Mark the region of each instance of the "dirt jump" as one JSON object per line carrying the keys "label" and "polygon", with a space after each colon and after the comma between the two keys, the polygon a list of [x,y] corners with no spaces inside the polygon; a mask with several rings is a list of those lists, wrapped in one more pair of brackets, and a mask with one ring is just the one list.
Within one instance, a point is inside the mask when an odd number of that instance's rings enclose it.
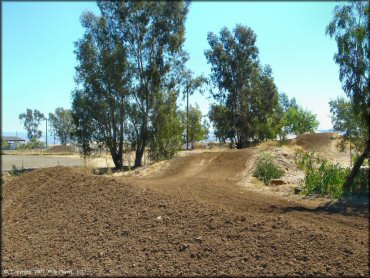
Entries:
{"label": "dirt jump", "polygon": [[297,171],[291,163],[293,154],[292,146],[275,148],[266,143],[256,147],[243,150],[224,150],[191,153],[123,175],[97,176],[79,169],[60,167],[36,170],[18,177],[3,184],[3,235],[2,248],[3,270],[19,270],[52,269],[72,270],[71,275],[126,276],[162,276],[167,275],[198,276],[215,276],[226,275],[237,276],[296,275],[369,276],[368,251],[368,214],[367,207],[363,210],[342,210],[321,200],[310,200],[291,196],[279,196],[273,192],[260,189],[265,187],[253,178],[252,171],[259,153],[268,150],[273,152],[285,169],[287,186],[292,180],[290,176]]}

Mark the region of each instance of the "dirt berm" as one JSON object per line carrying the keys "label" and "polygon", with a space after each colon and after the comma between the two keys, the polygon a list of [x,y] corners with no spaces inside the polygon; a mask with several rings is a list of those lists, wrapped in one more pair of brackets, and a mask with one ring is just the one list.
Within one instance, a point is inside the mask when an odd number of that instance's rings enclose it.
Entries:
{"label": "dirt berm", "polygon": [[46,153],[72,153],[73,150],[71,146],[57,145],[55,146],[54,146],[46,150]]}
{"label": "dirt berm", "polygon": [[[240,276],[277,275],[281,276],[296,275],[368,276],[368,221],[366,217],[344,215],[299,207],[284,207],[284,203],[277,203],[279,214],[273,209],[260,211],[259,204],[263,203],[264,195],[246,211],[223,208],[206,202],[201,203],[174,195],[169,195],[130,185],[114,179],[85,174],[76,169],[57,167],[30,172],[3,184],[2,217],[2,270],[72,270],[74,275],[79,271],[85,270],[87,275],[141,276],[186,275],[227,275]],[[267,200],[262,208],[268,207]]]}

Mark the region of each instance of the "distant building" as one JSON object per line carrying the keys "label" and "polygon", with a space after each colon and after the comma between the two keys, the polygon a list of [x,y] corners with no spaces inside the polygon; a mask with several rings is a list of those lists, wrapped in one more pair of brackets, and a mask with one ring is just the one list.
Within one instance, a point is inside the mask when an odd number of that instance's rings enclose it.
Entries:
{"label": "distant building", "polygon": [[13,136],[2,136],[2,140],[5,141],[6,141],[10,144],[9,145],[7,149],[12,150],[16,149],[18,144],[23,143],[25,143],[25,140],[19,137]]}

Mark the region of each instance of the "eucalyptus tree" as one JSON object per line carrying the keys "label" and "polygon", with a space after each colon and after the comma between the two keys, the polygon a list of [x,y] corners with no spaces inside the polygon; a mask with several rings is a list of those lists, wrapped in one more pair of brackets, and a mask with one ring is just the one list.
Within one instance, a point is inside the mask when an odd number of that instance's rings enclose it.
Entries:
{"label": "eucalyptus tree", "polygon": [[[211,80],[216,86],[218,90],[212,93],[213,97],[218,104],[212,112],[212,119],[220,119],[219,112],[225,113],[231,118],[227,122],[230,126],[225,130],[222,131],[223,136],[227,134],[230,140],[235,141],[238,148],[242,148],[246,147],[253,141],[260,140],[258,134],[265,126],[276,108],[278,101],[278,93],[272,77],[271,69],[269,66],[261,67],[258,56],[258,49],[255,44],[256,40],[256,35],[251,28],[241,25],[237,25],[231,33],[226,27],[221,30],[219,36],[211,32],[208,35],[208,42],[211,48],[205,51],[205,55],[208,61],[211,65]],[[219,123],[214,123],[215,127],[219,126]]]}
{"label": "eucalyptus tree", "polygon": [[125,46],[122,42],[122,38],[123,34],[117,30],[110,20],[103,15],[97,16],[90,12],[85,12],[81,17],[81,23],[85,30],[83,37],[75,43],[75,52],[78,63],[76,67],[76,80],[77,86],[72,95],[72,114],[76,128],[75,134],[82,145],[85,154],[90,152],[90,142],[103,143],[108,147],[114,163],[117,168],[122,168],[123,162],[124,124],[126,117],[126,109],[131,79],[131,66],[127,59],[127,52]]}
{"label": "eucalyptus tree", "polygon": [[279,93],[279,101],[278,105],[276,109],[276,115],[275,113],[274,123],[273,123],[280,140],[285,140],[289,132],[290,132],[289,127],[287,124],[286,118],[284,118],[289,108],[293,108],[298,111],[299,107],[300,106],[298,106],[295,98],[289,99],[288,95],[282,92],[283,93]]}
{"label": "eucalyptus tree", "polygon": [[[187,145],[191,142],[191,148],[194,149],[195,142],[207,139],[209,131],[209,125],[207,121],[203,116],[198,104],[195,104],[195,106],[191,105],[187,107],[185,111],[181,111],[181,115],[182,121],[186,127],[186,137],[185,142]],[[188,145],[187,148],[188,150]]]}
{"label": "eucalyptus tree", "polygon": [[182,147],[182,135],[184,130],[184,126],[181,121],[180,113],[176,104],[177,96],[177,92],[169,92],[169,93],[157,95],[156,104],[154,108],[154,112],[151,119],[150,136],[148,143],[149,150],[148,154],[152,161],[158,161],[172,158]]}
{"label": "eucalyptus tree", "polygon": [[193,72],[189,70],[184,70],[182,75],[182,79],[183,97],[186,98],[186,148],[188,151],[189,147],[189,99],[189,95],[193,95],[198,89],[201,93],[203,93],[203,89],[202,91],[203,86],[207,84],[207,79],[202,75],[195,77],[194,76]]}
{"label": "eucalyptus tree", "polygon": [[319,121],[317,120],[317,116],[310,111],[306,110],[301,107],[296,108],[291,106],[285,113],[282,120],[285,131],[289,134],[295,134],[297,137],[307,132],[311,133],[315,131],[319,125]]}
{"label": "eucalyptus tree", "polygon": [[[334,37],[337,43],[337,52],[334,56],[334,60],[339,66],[339,78],[342,83],[342,87],[353,106],[353,110],[364,122],[367,132],[367,139],[364,143],[364,150],[355,163],[350,174],[345,183],[345,191],[349,192],[351,185],[366,157],[367,157],[370,164],[370,104],[369,57],[370,53],[369,42],[369,29],[370,4],[366,1],[352,1],[349,3],[343,3],[335,7],[333,19],[326,28],[326,32],[330,37]],[[368,179],[370,182],[370,171],[368,171]]]}
{"label": "eucalyptus tree", "polygon": [[24,127],[27,132],[27,136],[30,141],[34,141],[39,139],[42,135],[42,131],[38,129],[38,128],[40,124],[45,118],[44,114],[39,111],[40,110],[34,109],[36,110],[28,109],[28,107],[25,113],[23,113],[19,114],[19,118],[23,123]]}
{"label": "eucalyptus tree", "polygon": [[340,143],[340,147],[342,151],[345,149],[347,143],[349,143],[350,159],[350,164],[352,167],[352,147],[358,153],[363,151],[364,147],[365,147],[363,143],[366,139],[366,126],[361,118],[354,112],[352,104],[347,100],[341,97],[336,99],[329,102],[329,104],[331,115],[331,120],[333,125],[333,129],[342,133]]}
{"label": "eucalyptus tree", "polygon": [[131,134],[136,151],[135,166],[141,165],[143,154],[151,136],[153,114],[155,110],[156,99],[159,94],[168,93],[174,91],[178,92],[179,76],[183,70],[187,57],[182,49],[185,38],[185,22],[188,11],[189,2],[179,1],[120,1],[114,2],[102,1],[97,3],[104,17],[110,18],[110,20],[122,34],[122,38],[128,55],[128,59],[133,66],[132,88],[130,91],[129,124],[134,130]]}
{"label": "eucalyptus tree", "polygon": [[50,124],[57,136],[60,140],[61,145],[66,145],[70,140],[71,135],[73,130],[73,122],[72,113],[70,109],[65,109],[61,107],[59,107],[55,109],[55,113],[49,113],[49,118]]}

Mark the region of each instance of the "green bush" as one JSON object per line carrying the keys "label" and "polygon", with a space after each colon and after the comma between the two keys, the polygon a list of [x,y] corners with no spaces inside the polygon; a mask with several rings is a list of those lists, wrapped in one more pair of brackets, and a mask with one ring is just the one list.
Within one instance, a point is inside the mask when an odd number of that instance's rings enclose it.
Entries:
{"label": "green bush", "polygon": [[284,174],[284,170],[281,169],[277,164],[274,158],[271,154],[267,153],[262,153],[259,157],[257,161],[257,166],[254,172],[254,176],[258,178],[259,180],[263,181],[265,185],[268,185],[272,179],[281,178]]}
{"label": "green bush", "polygon": [[[321,158],[313,153],[298,152],[295,158],[297,167],[305,171],[305,177],[302,186],[302,193],[308,196],[315,196],[339,198],[344,197],[344,190],[343,186],[347,177],[350,173],[351,169],[342,167],[338,164],[335,164],[326,159]],[[359,174],[357,175],[351,188],[351,195],[366,194],[368,191],[368,184],[366,175],[366,171],[361,170]]]}
{"label": "green bush", "polygon": [[22,168],[23,169],[18,169],[15,164],[12,164],[12,170],[10,171],[9,172],[10,175],[13,176],[19,176],[20,174],[24,169]]}
{"label": "green bush", "polygon": [[38,149],[43,148],[45,147],[45,143],[33,138],[32,140],[27,143],[18,144],[17,149],[20,150]]}
{"label": "green bush", "polygon": [[9,144],[8,141],[1,139],[1,150],[7,150],[9,148]]}

